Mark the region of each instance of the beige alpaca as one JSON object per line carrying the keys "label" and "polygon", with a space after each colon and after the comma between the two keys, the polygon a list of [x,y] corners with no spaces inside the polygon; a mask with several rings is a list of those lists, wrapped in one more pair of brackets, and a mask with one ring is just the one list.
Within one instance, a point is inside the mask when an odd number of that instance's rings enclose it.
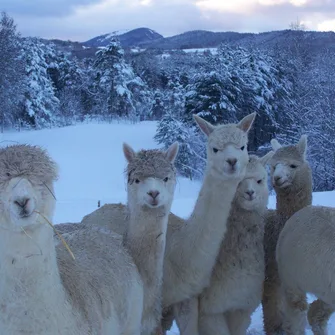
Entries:
{"label": "beige alpaca", "polygon": [[[251,321],[250,317],[261,301],[263,288],[264,274],[264,252],[263,248],[264,226],[264,217],[268,200],[267,172],[265,166],[274,153],[270,152],[263,157],[250,156],[245,178],[238,186],[228,221],[227,232],[224,239],[213,270],[210,285],[197,297],[199,305],[193,302],[187,302],[187,307],[182,306],[180,313],[175,316],[182,335],[194,335],[198,334],[205,335],[221,334],[228,335],[245,335]],[[185,309],[189,311],[185,316]],[[195,319],[198,318],[198,326]]]}
{"label": "beige alpaca", "polygon": [[263,297],[262,302],[264,321],[264,330],[267,335],[273,335],[282,334],[283,330],[283,322],[281,310],[281,299],[280,282],[278,274],[275,252],[279,235],[286,222],[294,213],[311,204],[312,200],[312,175],[310,167],[306,159],[307,143],[307,138],[304,134],[297,144],[282,147],[275,139],[271,141],[275,153],[271,161],[271,177],[273,186],[276,192],[277,199],[276,210],[269,210],[266,220],[264,241],[265,255],[265,276]]}
{"label": "beige alpaca", "polygon": [[17,335],[21,334],[48,335],[122,334],[139,335],[143,303],[143,292],[141,279],[136,267],[122,245],[122,237],[111,232],[107,234],[99,227],[90,227],[79,230],[68,236],[67,241],[76,257],[74,261],[61,243],[55,244],[53,231],[45,220],[52,221],[55,202],[53,195],[53,183],[57,177],[56,165],[47,154],[37,147],[17,145],[0,149],[0,249],[0,333],[4,335]]}
{"label": "beige alpaca", "polygon": [[[195,115],[195,120],[208,138],[207,149],[207,165],[203,183],[193,212],[189,218],[185,220],[170,213],[167,235],[166,249],[164,263],[163,290],[163,306],[167,307],[198,294],[209,284],[211,272],[224,235],[226,231],[226,223],[238,183],[243,179],[248,159],[247,147],[248,135],[256,114],[254,113],[247,116],[237,124],[231,124],[214,126]],[[101,224],[121,233],[128,219],[129,215],[125,206],[113,204],[104,206],[83,219],[83,224]]]}
{"label": "beige alpaca", "polygon": [[294,214],[286,223],[279,237],[277,247],[277,256],[278,270],[282,285],[282,291],[284,295],[284,329],[287,335],[301,335],[305,334],[306,312],[307,306],[306,297],[306,293],[312,293],[320,299],[312,304],[309,317],[314,334],[327,334],[327,322],[330,315],[335,309],[335,264],[334,260],[335,254],[335,247],[334,243],[335,233],[335,208],[316,206],[309,206]]}
{"label": "beige alpaca", "polygon": [[163,264],[165,249],[168,220],[176,183],[176,171],[173,163],[178,151],[178,144],[174,143],[165,153],[159,150],[142,150],[136,153],[127,145],[124,146],[125,155],[128,161],[127,173],[128,183],[128,201],[129,219],[125,222],[124,243],[134,260],[144,284],[144,298],[142,324],[142,334],[146,335],[151,333],[156,327],[160,320],[161,314],[161,297],[163,270]]}

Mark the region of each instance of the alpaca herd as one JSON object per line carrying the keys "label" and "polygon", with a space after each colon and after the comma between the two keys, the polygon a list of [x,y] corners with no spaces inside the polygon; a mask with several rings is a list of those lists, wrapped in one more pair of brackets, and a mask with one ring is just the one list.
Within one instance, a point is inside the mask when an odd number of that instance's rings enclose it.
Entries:
{"label": "alpaca herd", "polygon": [[[54,183],[58,177],[57,164],[39,147],[27,145],[16,145],[0,148],[0,335],[151,335],[166,334],[175,319],[181,335],[246,335],[254,311],[262,303],[265,335],[303,335],[308,321],[315,335],[327,335],[327,321],[335,310],[335,245],[335,208],[312,206],[312,172],[307,160],[307,138],[304,134],[296,144],[283,146],[275,139],[271,140],[272,150],[262,157],[247,154],[248,136],[256,116],[254,112],[237,123],[213,126],[197,115],[193,118],[207,139],[207,160],[203,183],[190,218],[183,219],[170,212],[174,196],[177,175],[174,163],[180,146],[175,142],[166,150],[151,149],[136,152],[127,144],[122,145],[126,162],[127,204],[108,204],[85,216],[80,223],[64,223],[56,226],[59,236],[50,228],[55,206]],[[267,209],[269,192],[267,166],[270,166],[270,179],[276,194],[276,210]],[[314,294],[317,298],[311,305],[307,303],[306,293]]]}

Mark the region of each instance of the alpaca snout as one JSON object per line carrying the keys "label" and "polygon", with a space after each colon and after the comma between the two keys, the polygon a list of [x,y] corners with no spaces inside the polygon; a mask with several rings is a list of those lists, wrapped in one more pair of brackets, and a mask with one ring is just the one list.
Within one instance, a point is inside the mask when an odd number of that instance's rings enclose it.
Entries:
{"label": "alpaca snout", "polygon": [[19,218],[26,218],[31,216],[35,209],[35,199],[32,185],[28,180],[24,179],[14,180],[11,185],[11,189],[10,206],[12,214]]}
{"label": "alpaca snout", "polygon": [[157,190],[151,190],[146,194],[150,197],[148,197],[149,201],[149,204],[154,207],[158,206],[160,198],[160,196],[159,198],[160,192]]}
{"label": "alpaca snout", "polygon": [[256,196],[255,193],[255,191],[253,190],[248,190],[244,193],[246,193],[246,196],[247,200],[254,200]]}
{"label": "alpaca snout", "polygon": [[240,165],[237,159],[235,158],[227,158],[224,165],[224,172],[229,175],[237,173],[239,170]]}
{"label": "alpaca snout", "polygon": [[28,197],[18,197],[13,201],[15,206],[16,206],[20,217],[23,218],[28,217],[33,213],[34,209],[34,200]]}

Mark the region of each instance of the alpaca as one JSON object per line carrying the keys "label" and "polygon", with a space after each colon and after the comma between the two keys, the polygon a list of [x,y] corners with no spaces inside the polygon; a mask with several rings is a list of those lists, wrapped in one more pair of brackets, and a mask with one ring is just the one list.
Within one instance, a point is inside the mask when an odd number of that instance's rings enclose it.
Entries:
{"label": "alpaca", "polygon": [[335,286],[335,269],[334,265],[335,247],[333,242],[335,237],[335,208],[319,206],[308,206],[295,213],[286,223],[279,237],[276,251],[279,275],[282,285],[282,290],[284,297],[284,329],[287,335],[305,335],[306,308],[307,304],[306,299],[306,293],[311,293],[319,298],[310,307],[308,318],[311,324],[314,335],[327,335],[327,322],[330,316],[335,310],[335,291],[333,285]]}
{"label": "alpaca", "polygon": [[[166,248],[164,262],[164,266],[162,298],[162,306],[165,308],[199,294],[209,284],[212,270],[223,238],[226,231],[226,226],[232,202],[239,182],[243,179],[248,161],[247,145],[248,141],[248,134],[257,113],[253,113],[243,118],[239,123],[214,126],[204,120],[198,116],[194,116],[196,122],[208,139],[207,144],[207,164],[203,184],[193,211],[190,217],[186,220],[170,213],[166,241]],[[101,224],[121,233],[129,217],[126,206],[113,204],[104,206],[84,218],[82,224],[94,225]]]}
{"label": "alpaca", "polygon": [[279,235],[284,226],[286,221],[296,212],[312,203],[312,173],[308,161],[306,160],[307,142],[307,135],[302,135],[298,143],[293,145],[281,146],[277,140],[272,140],[271,143],[275,153],[271,160],[271,180],[277,196],[276,210],[269,210],[266,219],[264,240],[265,258],[265,277],[262,302],[264,322],[264,330],[267,335],[275,335],[283,333],[283,322],[281,310],[281,293],[275,253]]}
{"label": "alpaca", "polygon": [[15,145],[0,149],[0,275],[0,333],[6,335],[32,334],[37,335],[52,335],[56,334],[73,335],[93,334],[140,335],[140,330],[143,301],[143,288],[140,276],[130,256],[122,245],[122,237],[99,227],[89,227],[73,232],[72,236],[68,236],[68,244],[76,257],[74,261],[63,245],[54,240],[53,231],[46,223],[52,221],[55,203],[53,192],[53,184],[57,177],[57,167],[45,151],[37,147],[25,145]]}
{"label": "alpaca", "polygon": [[151,333],[159,324],[161,316],[161,298],[163,271],[163,263],[165,251],[167,227],[170,210],[172,203],[176,182],[176,171],[173,163],[178,152],[178,143],[176,142],[165,152],[158,150],[142,150],[137,153],[128,145],[124,145],[124,152],[128,162],[127,172],[128,180],[128,200],[129,220],[127,220],[124,235],[124,244],[131,254],[141,276],[144,286],[144,298],[142,324],[142,334],[146,335]]}
{"label": "alpaca", "polygon": [[245,335],[251,320],[251,315],[261,302],[264,276],[264,252],[263,248],[264,226],[264,215],[267,209],[268,195],[267,174],[266,165],[273,154],[272,151],[261,158],[253,155],[250,156],[245,178],[240,183],[237,189],[228,221],[227,232],[223,240],[212,274],[210,285],[196,298],[197,302],[186,302],[186,308],[182,306],[175,309],[177,322],[181,335],[194,335],[198,334],[209,335],[221,333],[227,335],[231,334],[238,335]]}
{"label": "alpaca", "polygon": [[[159,323],[161,316],[161,291],[167,227],[169,215],[176,183],[176,171],[173,163],[178,152],[178,143],[176,142],[165,152],[158,150],[143,150],[137,153],[128,145],[124,144],[124,153],[128,163],[127,171],[128,185],[128,203],[126,208],[120,205],[113,205],[121,210],[120,214],[127,216],[127,220],[123,221],[118,218],[113,226],[114,231],[123,233],[124,244],[135,262],[144,284],[144,301],[142,323],[142,334],[150,334]],[[63,224],[61,228],[62,233],[70,233],[88,225],[82,224]],[[95,221],[95,225],[88,226],[99,226],[99,221]],[[121,221],[124,227],[120,225]]]}

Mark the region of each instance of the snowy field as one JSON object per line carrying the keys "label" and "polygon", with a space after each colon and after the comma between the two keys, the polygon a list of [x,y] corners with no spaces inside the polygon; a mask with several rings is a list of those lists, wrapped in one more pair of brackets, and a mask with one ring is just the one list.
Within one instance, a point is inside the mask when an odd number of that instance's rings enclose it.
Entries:
{"label": "snowy field", "polygon": [[[135,125],[118,123],[112,124],[89,124],[37,131],[15,132],[7,132],[1,135],[0,140],[1,144],[24,143],[39,145],[47,149],[60,168],[60,178],[56,185],[57,206],[54,223],[73,222],[79,222],[83,216],[96,209],[99,199],[101,203],[126,202],[126,185],[123,174],[125,167],[125,161],[122,151],[122,144],[124,140],[136,150],[143,148],[154,148],[158,146],[153,139],[157,123],[152,122],[143,122]],[[200,186],[199,182],[192,182],[184,178],[179,178],[172,208],[173,212],[184,217],[189,215],[195,202]],[[324,193],[315,193],[313,199],[314,204],[330,206],[335,206],[335,192],[326,192]],[[262,330],[262,312],[260,307],[254,314],[249,334],[256,335],[264,334]],[[329,333],[335,335],[335,316],[330,320]],[[270,209],[275,206],[275,198],[271,196],[269,204]],[[169,335],[178,334],[177,328],[173,328]],[[311,335],[312,333],[309,329],[306,334]]]}

